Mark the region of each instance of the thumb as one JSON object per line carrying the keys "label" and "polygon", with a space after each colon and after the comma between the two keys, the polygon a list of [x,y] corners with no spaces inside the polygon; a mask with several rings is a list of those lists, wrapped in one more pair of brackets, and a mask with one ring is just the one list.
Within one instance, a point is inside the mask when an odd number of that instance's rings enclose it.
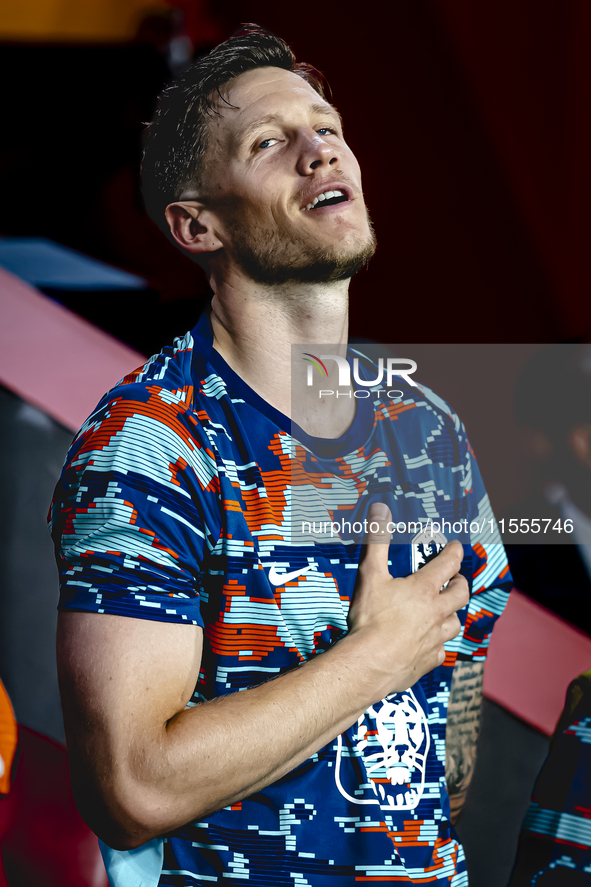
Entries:
{"label": "thumb", "polygon": [[365,564],[380,568],[387,567],[389,544],[391,540],[391,532],[388,526],[392,518],[390,510],[386,504],[381,502],[371,504],[368,517],[368,531],[365,542],[366,546],[364,560]]}

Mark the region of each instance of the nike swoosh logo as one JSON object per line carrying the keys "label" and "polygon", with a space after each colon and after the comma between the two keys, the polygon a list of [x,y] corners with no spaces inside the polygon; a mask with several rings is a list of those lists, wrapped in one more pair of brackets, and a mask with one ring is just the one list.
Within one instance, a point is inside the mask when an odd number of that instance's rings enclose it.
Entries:
{"label": "nike swoosh logo", "polygon": [[314,565],[309,565],[308,567],[287,573],[278,573],[275,568],[275,563],[270,568],[268,576],[270,583],[276,586],[282,586],[289,582],[306,573],[312,569]]}

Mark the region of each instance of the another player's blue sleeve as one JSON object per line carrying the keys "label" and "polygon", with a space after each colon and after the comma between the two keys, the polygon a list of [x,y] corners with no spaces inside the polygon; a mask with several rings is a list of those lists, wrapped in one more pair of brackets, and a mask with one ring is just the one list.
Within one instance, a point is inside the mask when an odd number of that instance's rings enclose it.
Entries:
{"label": "another player's blue sleeve", "polygon": [[203,560],[219,536],[218,482],[215,459],[199,431],[198,421],[179,394],[154,386],[127,385],[109,394],[82,428],[71,448],[49,512],[60,577],[60,608],[89,611],[157,620],[203,625],[199,604]]}

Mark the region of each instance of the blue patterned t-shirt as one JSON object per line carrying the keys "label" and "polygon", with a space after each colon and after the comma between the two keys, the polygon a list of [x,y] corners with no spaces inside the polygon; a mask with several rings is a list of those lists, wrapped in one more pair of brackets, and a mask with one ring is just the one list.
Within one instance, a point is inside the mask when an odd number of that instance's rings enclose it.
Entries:
{"label": "blue patterned t-shirt", "polygon": [[[360,399],[354,424],[340,439],[322,443],[300,434],[295,441],[290,422],[241,381],[213,348],[210,321],[205,314],[194,330],[129,375],[107,393],[74,440],[56,491],[51,516],[61,582],[60,608],[200,625],[204,633],[203,658],[191,705],[256,685],[321,653],[345,634],[360,554],[359,542],[338,535],[323,543],[294,531],[294,502],[305,502],[304,521],[332,521],[366,515],[373,500],[391,503],[394,520],[492,521],[490,506],[464,428],[449,407],[428,389],[401,384],[402,399]],[[252,796],[165,836],[159,885],[235,885],[237,881],[260,887],[321,887],[370,881],[462,886],[468,883],[463,852],[451,823],[445,776],[446,713],[454,664],[458,660],[484,660],[493,624],[504,608],[511,582],[503,546],[477,540],[465,544],[462,570],[471,585],[471,602],[459,614],[464,630],[446,646],[446,661],[406,690],[371,706],[358,722],[280,780]],[[393,542],[389,550],[390,572],[403,577],[417,567],[415,546]]]}

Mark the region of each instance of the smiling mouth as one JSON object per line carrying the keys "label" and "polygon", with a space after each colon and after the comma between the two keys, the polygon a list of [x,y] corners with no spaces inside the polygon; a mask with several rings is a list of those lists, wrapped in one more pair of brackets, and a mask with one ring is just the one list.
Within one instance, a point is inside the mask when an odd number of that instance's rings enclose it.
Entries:
{"label": "smiling mouth", "polygon": [[346,193],[340,190],[328,190],[315,197],[312,202],[301,208],[304,211],[310,211],[319,208],[329,206],[348,201],[348,198]]}

